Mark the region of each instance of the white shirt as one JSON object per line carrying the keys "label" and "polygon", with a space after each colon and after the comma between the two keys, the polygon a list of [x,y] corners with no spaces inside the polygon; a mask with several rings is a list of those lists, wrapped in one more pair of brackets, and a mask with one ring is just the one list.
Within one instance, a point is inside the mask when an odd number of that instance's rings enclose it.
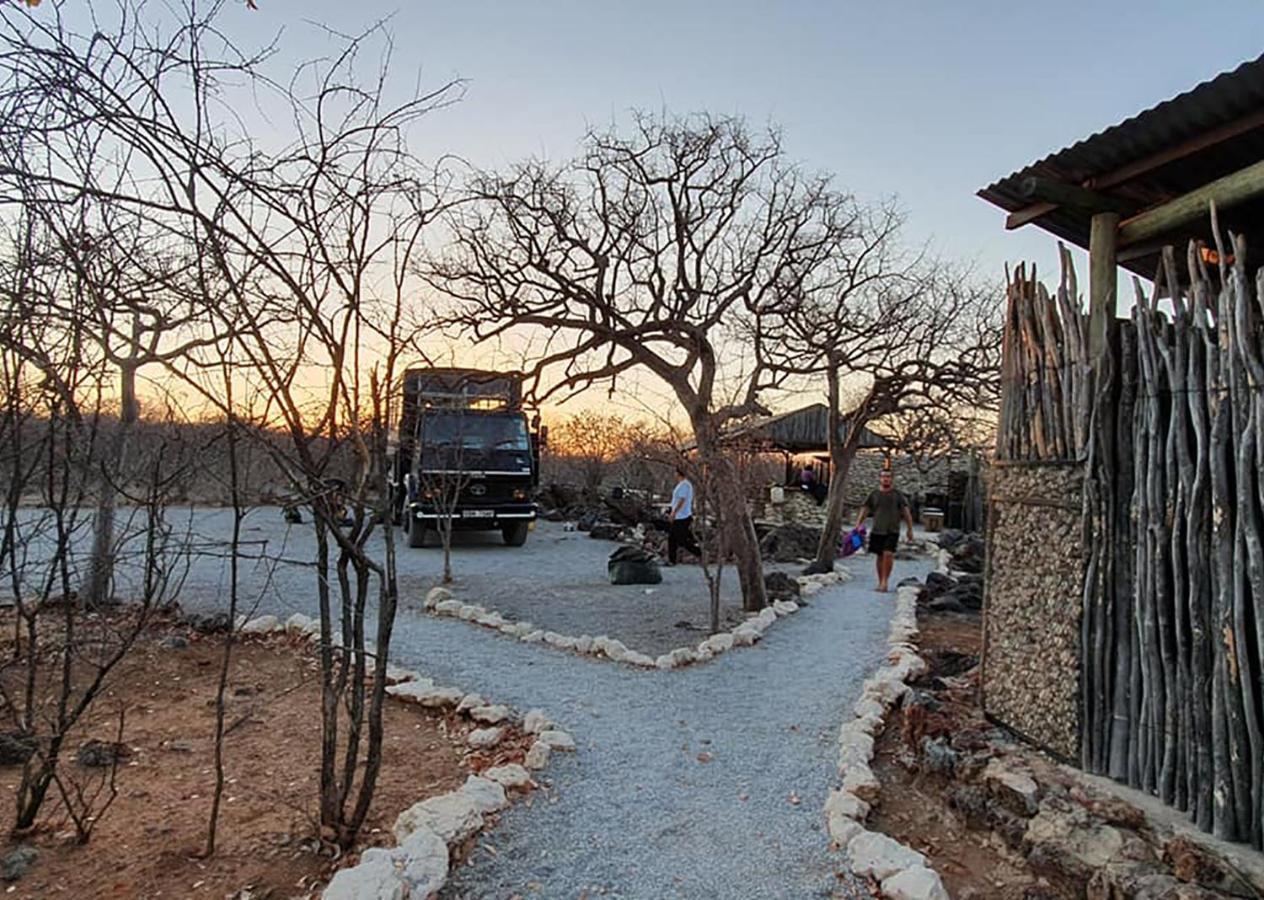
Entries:
{"label": "white shirt", "polygon": [[693,486],[687,478],[678,482],[672,493],[672,508],[675,513],[674,518],[678,519],[691,518],[694,493]]}

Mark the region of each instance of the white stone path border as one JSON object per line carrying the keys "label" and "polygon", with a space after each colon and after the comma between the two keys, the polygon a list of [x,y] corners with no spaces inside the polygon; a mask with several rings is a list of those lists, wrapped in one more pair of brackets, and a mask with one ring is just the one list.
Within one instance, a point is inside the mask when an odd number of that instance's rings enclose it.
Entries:
{"label": "white stone path border", "polygon": [[[393,849],[375,847],[364,850],[357,865],[338,870],[322,894],[323,900],[363,900],[367,898],[429,898],[446,884],[450,865],[450,850],[487,826],[489,816],[511,805],[510,792],[527,790],[534,786],[531,772],[545,768],[553,751],[575,751],[574,738],[556,727],[542,710],[531,710],[521,719],[522,729],[534,737],[523,765],[509,764],[491,768],[478,775],[470,775],[460,789],[415,803],[398,815],[392,829],[397,843]],[[503,739],[506,725],[517,720],[508,706],[490,703],[481,695],[441,685],[413,670],[387,665],[387,696],[430,709],[452,709],[479,725],[465,737],[470,749],[492,748]],[[298,613],[283,623],[271,614],[237,622],[242,634],[267,634],[283,632],[316,642],[320,641],[320,622]]]}
{"label": "white stone path border", "polygon": [[[829,793],[824,808],[831,843],[847,849],[853,873],[871,876],[880,883],[883,894],[891,900],[948,900],[949,896],[938,874],[931,869],[924,855],[882,833],[867,830],[863,825],[872,805],[878,802],[881,786],[870,767],[876,737],[882,730],[886,714],[909,690],[906,680],[926,672],[927,666],[917,650],[916,606],[919,587],[909,586],[896,589],[896,605],[888,638],[889,651],[885,663],[863,685],[861,696],[853,707],[855,718],[840,727],[838,772],[842,785]],[[946,552],[937,556],[939,571],[947,571]]]}
{"label": "white stone path border", "polygon": [[[528,621],[512,621],[496,610],[454,599],[449,591],[442,587],[430,588],[422,608],[434,616],[456,618],[494,630],[525,643],[540,643],[559,649],[643,668],[669,670],[692,664],[705,662],[735,647],[752,646],[777,619],[797,612],[802,607],[793,601],[776,601],[730,631],[719,632],[703,640],[695,647],[680,647],[655,657],[629,648],[621,642],[608,636],[568,635],[540,628]],[[796,576],[802,597],[810,597],[830,585],[850,580],[852,576],[846,568],[829,573]]]}

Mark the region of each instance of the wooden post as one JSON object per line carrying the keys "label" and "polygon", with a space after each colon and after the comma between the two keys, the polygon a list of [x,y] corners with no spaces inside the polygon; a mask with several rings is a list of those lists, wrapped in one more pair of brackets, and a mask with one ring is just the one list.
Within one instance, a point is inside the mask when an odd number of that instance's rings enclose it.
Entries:
{"label": "wooden post", "polygon": [[1094,369],[1098,369],[1110,347],[1109,340],[1116,314],[1117,274],[1117,236],[1120,217],[1115,213],[1107,212],[1094,215],[1091,220],[1090,245],[1090,316],[1089,341],[1090,361]]}

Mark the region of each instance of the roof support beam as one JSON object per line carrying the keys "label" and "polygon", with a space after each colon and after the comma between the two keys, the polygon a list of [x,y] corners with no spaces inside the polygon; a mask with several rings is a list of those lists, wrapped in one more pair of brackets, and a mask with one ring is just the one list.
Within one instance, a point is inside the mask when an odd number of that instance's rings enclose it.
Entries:
{"label": "roof support beam", "polygon": [[[1134,161],[1114,170],[1086,179],[1082,184],[1083,188],[1099,191],[1127,182],[1168,164],[1230,140],[1240,135],[1264,126],[1264,110],[1259,110],[1173,146]],[[1012,230],[1032,222],[1055,210],[1062,204],[1043,199],[1022,209],[1014,211],[1006,217],[1006,230]]]}
{"label": "roof support beam", "polygon": [[1125,215],[1135,212],[1139,204],[1106,195],[1072,184],[1039,176],[1030,176],[1022,180],[1020,191],[1025,198],[1041,200],[1054,205],[1071,207],[1092,213],[1105,212],[1115,212]]}
{"label": "roof support beam", "polygon": [[1119,227],[1118,246],[1126,247],[1158,238],[1207,217],[1209,204],[1214,202],[1218,209],[1225,209],[1264,194],[1264,160],[1203,186],[1154,208],[1145,211],[1125,221]]}

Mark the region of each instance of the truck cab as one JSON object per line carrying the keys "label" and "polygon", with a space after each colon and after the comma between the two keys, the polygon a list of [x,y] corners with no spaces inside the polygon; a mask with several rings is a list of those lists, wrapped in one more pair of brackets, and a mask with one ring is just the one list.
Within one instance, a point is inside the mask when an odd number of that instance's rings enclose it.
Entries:
{"label": "truck cab", "polygon": [[396,505],[411,547],[437,544],[442,527],[457,530],[499,530],[508,546],[523,546],[538,512],[533,497],[539,481],[539,452],[544,434],[521,406],[521,375],[464,369],[410,369],[404,375],[403,412],[395,463]]}

